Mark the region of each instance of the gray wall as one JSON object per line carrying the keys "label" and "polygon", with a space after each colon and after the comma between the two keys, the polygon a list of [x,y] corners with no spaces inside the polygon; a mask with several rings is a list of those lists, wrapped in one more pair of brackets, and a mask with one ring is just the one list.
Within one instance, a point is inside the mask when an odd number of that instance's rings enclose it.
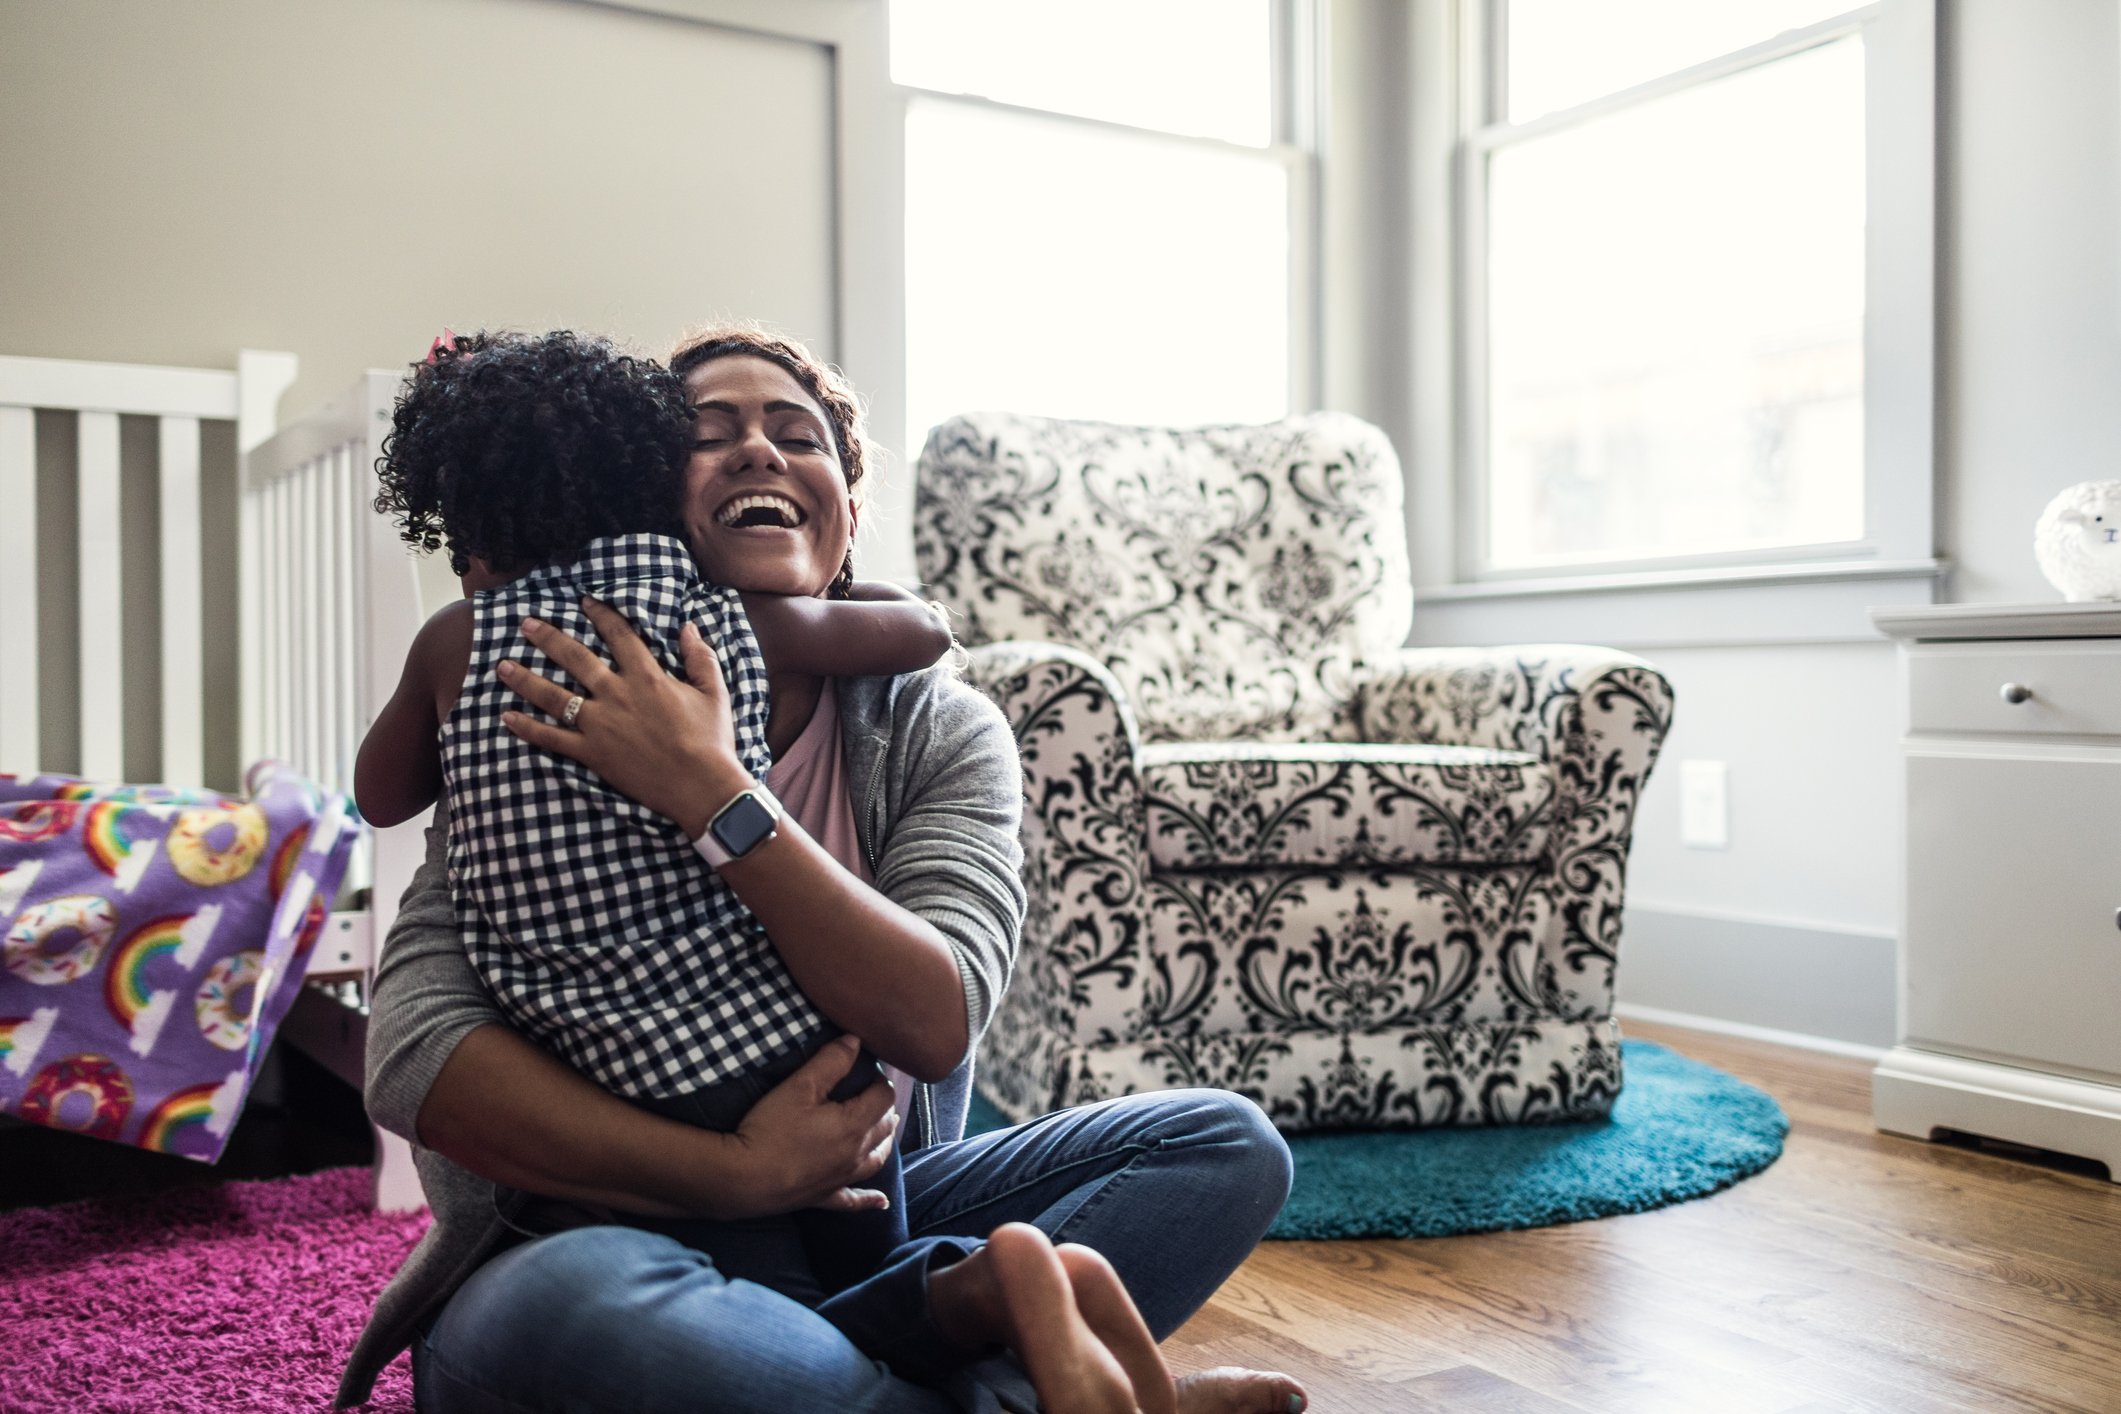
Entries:
{"label": "gray wall", "polygon": [[[2077,480],[2121,474],[2121,12],[2112,0],[1944,0],[1940,19],[1938,552],[1954,565],[1944,597],[1967,602],[2055,601],[2031,555],[2031,525],[2054,490]],[[1655,659],[1676,684],[1678,718],[1635,836],[1620,992],[1624,1002],[1878,1046],[1893,1040],[1893,946],[1900,915],[1899,688],[1894,652],[1886,642],[1670,649],[1611,640]],[[1326,169],[1328,222],[1369,222],[1390,239],[1343,234],[1337,247],[1355,261],[1327,271],[1326,398],[1381,422],[1419,476],[1449,475],[1449,445],[1436,437],[1436,417],[1407,394],[1421,360],[1438,357],[1442,317],[1419,274],[1449,233],[1434,217],[1444,188],[1416,186],[1416,207],[1365,198],[1380,180],[1422,181],[1407,126],[1449,112],[1449,94],[1356,96],[1412,69],[1411,48],[1442,36],[1439,7],[1343,0],[1331,7],[1342,150],[1358,161]],[[1691,757],[1729,762],[1730,849],[1716,853],[1679,844],[1677,762]],[[1551,639],[1534,604],[1493,642]],[[1422,522],[1417,484],[1416,550],[1434,552],[1442,528]],[[1345,126],[1368,105],[1393,123],[1350,135]],[[1411,289],[1378,248],[1414,251]],[[1380,376],[1377,358],[1400,360],[1396,376]]]}
{"label": "gray wall", "polygon": [[239,347],[289,349],[302,357],[301,379],[282,408],[297,413],[335,394],[364,368],[398,366],[421,355],[439,326],[558,326],[622,334],[659,353],[690,323],[741,312],[829,342],[833,309],[829,57],[814,46],[559,0],[377,0],[325,5],[259,0],[110,0],[80,5],[31,2],[0,6],[0,249],[0,351],[31,355],[229,367]]}

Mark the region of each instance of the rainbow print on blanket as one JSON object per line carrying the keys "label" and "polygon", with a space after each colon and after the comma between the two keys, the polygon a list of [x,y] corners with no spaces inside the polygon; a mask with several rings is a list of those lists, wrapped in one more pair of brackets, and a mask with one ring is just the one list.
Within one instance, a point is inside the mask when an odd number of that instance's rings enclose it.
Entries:
{"label": "rainbow print on blanket", "polygon": [[251,769],[248,798],[189,788],[99,784],[62,776],[0,779],[0,1111],[24,1120],[208,1162],[220,1157],[270,1037],[293,1002],[362,825],[350,802],[269,761]]}

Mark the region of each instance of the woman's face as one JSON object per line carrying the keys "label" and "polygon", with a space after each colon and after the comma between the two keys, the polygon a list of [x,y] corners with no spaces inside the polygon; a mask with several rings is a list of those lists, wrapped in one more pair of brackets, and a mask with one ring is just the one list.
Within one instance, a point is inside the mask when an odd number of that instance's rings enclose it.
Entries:
{"label": "woman's face", "polygon": [[806,596],[822,595],[840,571],[852,539],[856,517],[827,416],[798,380],[778,364],[758,356],[731,354],[692,369],[685,382],[694,417],[692,449],[687,467],[684,516],[688,543],[703,574],[712,581],[742,590]]}

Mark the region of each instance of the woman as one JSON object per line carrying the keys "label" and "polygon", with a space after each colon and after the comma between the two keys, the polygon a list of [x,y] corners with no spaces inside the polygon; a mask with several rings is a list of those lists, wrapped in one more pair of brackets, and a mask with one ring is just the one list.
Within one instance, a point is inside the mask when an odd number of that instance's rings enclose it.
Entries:
{"label": "woman", "polygon": [[[1007,725],[986,701],[942,669],[890,679],[774,677],[768,737],[778,765],[812,726],[837,721],[838,781],[826,802],[719,866],[817,1007],[849,1033],[760,1100],[732,1136],[659,1119],[599,1089],[508,1029],[475,978],[456,935],[436,830],[377,973],[369,1047],[368,1107],[380,1124],[413,1140],[436,1223],[385,1293],[349,1364],[339,1398],[357,1403],[384,1362],[410,1343],[421,1410],[580,1408],[933,1411],[1035,1407],[1021,1365],[994,1357],[924,1386],[890,1375],[814,1312],[761,1286],[723,1279],[703,1252],[606,1216],[728,1219],[882,1201],[859,1185],[900,1145],[908,1229],[916,1236],[993,1237],[983,1253],[928,1276],[926,1316],[972,1354],[1008,1347],[1026,1355],[1051,1408],[1258,1412],[1301,1409],[1302,1392],[1285,1377],[1227,1370],[1172,1383],[1155,1350],[1250,1252],[1287,1193],[1288,1152],[1253,1105],[1220,1091],[1176,1092],[1109,1102],[963,1141],[972,1052],[1008,976],[1024,908],[1017,840],[1021,775]],[[800,347],[751,330],[720,329],[690,342],[673,357],[698,419],[686,486],[687,541],[710,580],[757,592],[820,598],[851,579],[851,545],[868,451],[853,396]],[[607,669],[562,634],[530,625],[525,633],[588,689],[571,731],[524,716],[512,729],[583,764],[696,837],[749,782],[734,766],[718,675],[692,672],[702,691],[656,672]],[[854,1036],[917,1079],[828,1099],[854,1062]],[[521,671],[510,684],[553,717],[567,693]],[[788,509],[771,525],[727,510],[765,491]],[[627,641],[622,623],[598,621],[607,642]]]}

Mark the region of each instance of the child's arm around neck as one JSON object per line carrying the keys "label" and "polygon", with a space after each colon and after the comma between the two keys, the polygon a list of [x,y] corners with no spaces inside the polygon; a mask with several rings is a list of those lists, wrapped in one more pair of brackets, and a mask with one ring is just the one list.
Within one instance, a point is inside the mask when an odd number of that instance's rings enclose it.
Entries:
{"label": "child's arm around neck", "polygon": [[951,629],[938,611],[909,592],[887,583],[855,583],[846,601],[744,592],[743,601],[768,672],[825,676],[885,676],[922,670],[940,660],[953,644]]}
{"label": "child's arm around neck", "polygon": [[375,826],[386,827],[408,820],[436,802],[442,785],[439,731],[459,693],[469,664],[474,626],[471,603],[460,598],[434,614],[414,638],[397,689],[370,728],[360,748],[355,769],[355,797],[363,818]]}

